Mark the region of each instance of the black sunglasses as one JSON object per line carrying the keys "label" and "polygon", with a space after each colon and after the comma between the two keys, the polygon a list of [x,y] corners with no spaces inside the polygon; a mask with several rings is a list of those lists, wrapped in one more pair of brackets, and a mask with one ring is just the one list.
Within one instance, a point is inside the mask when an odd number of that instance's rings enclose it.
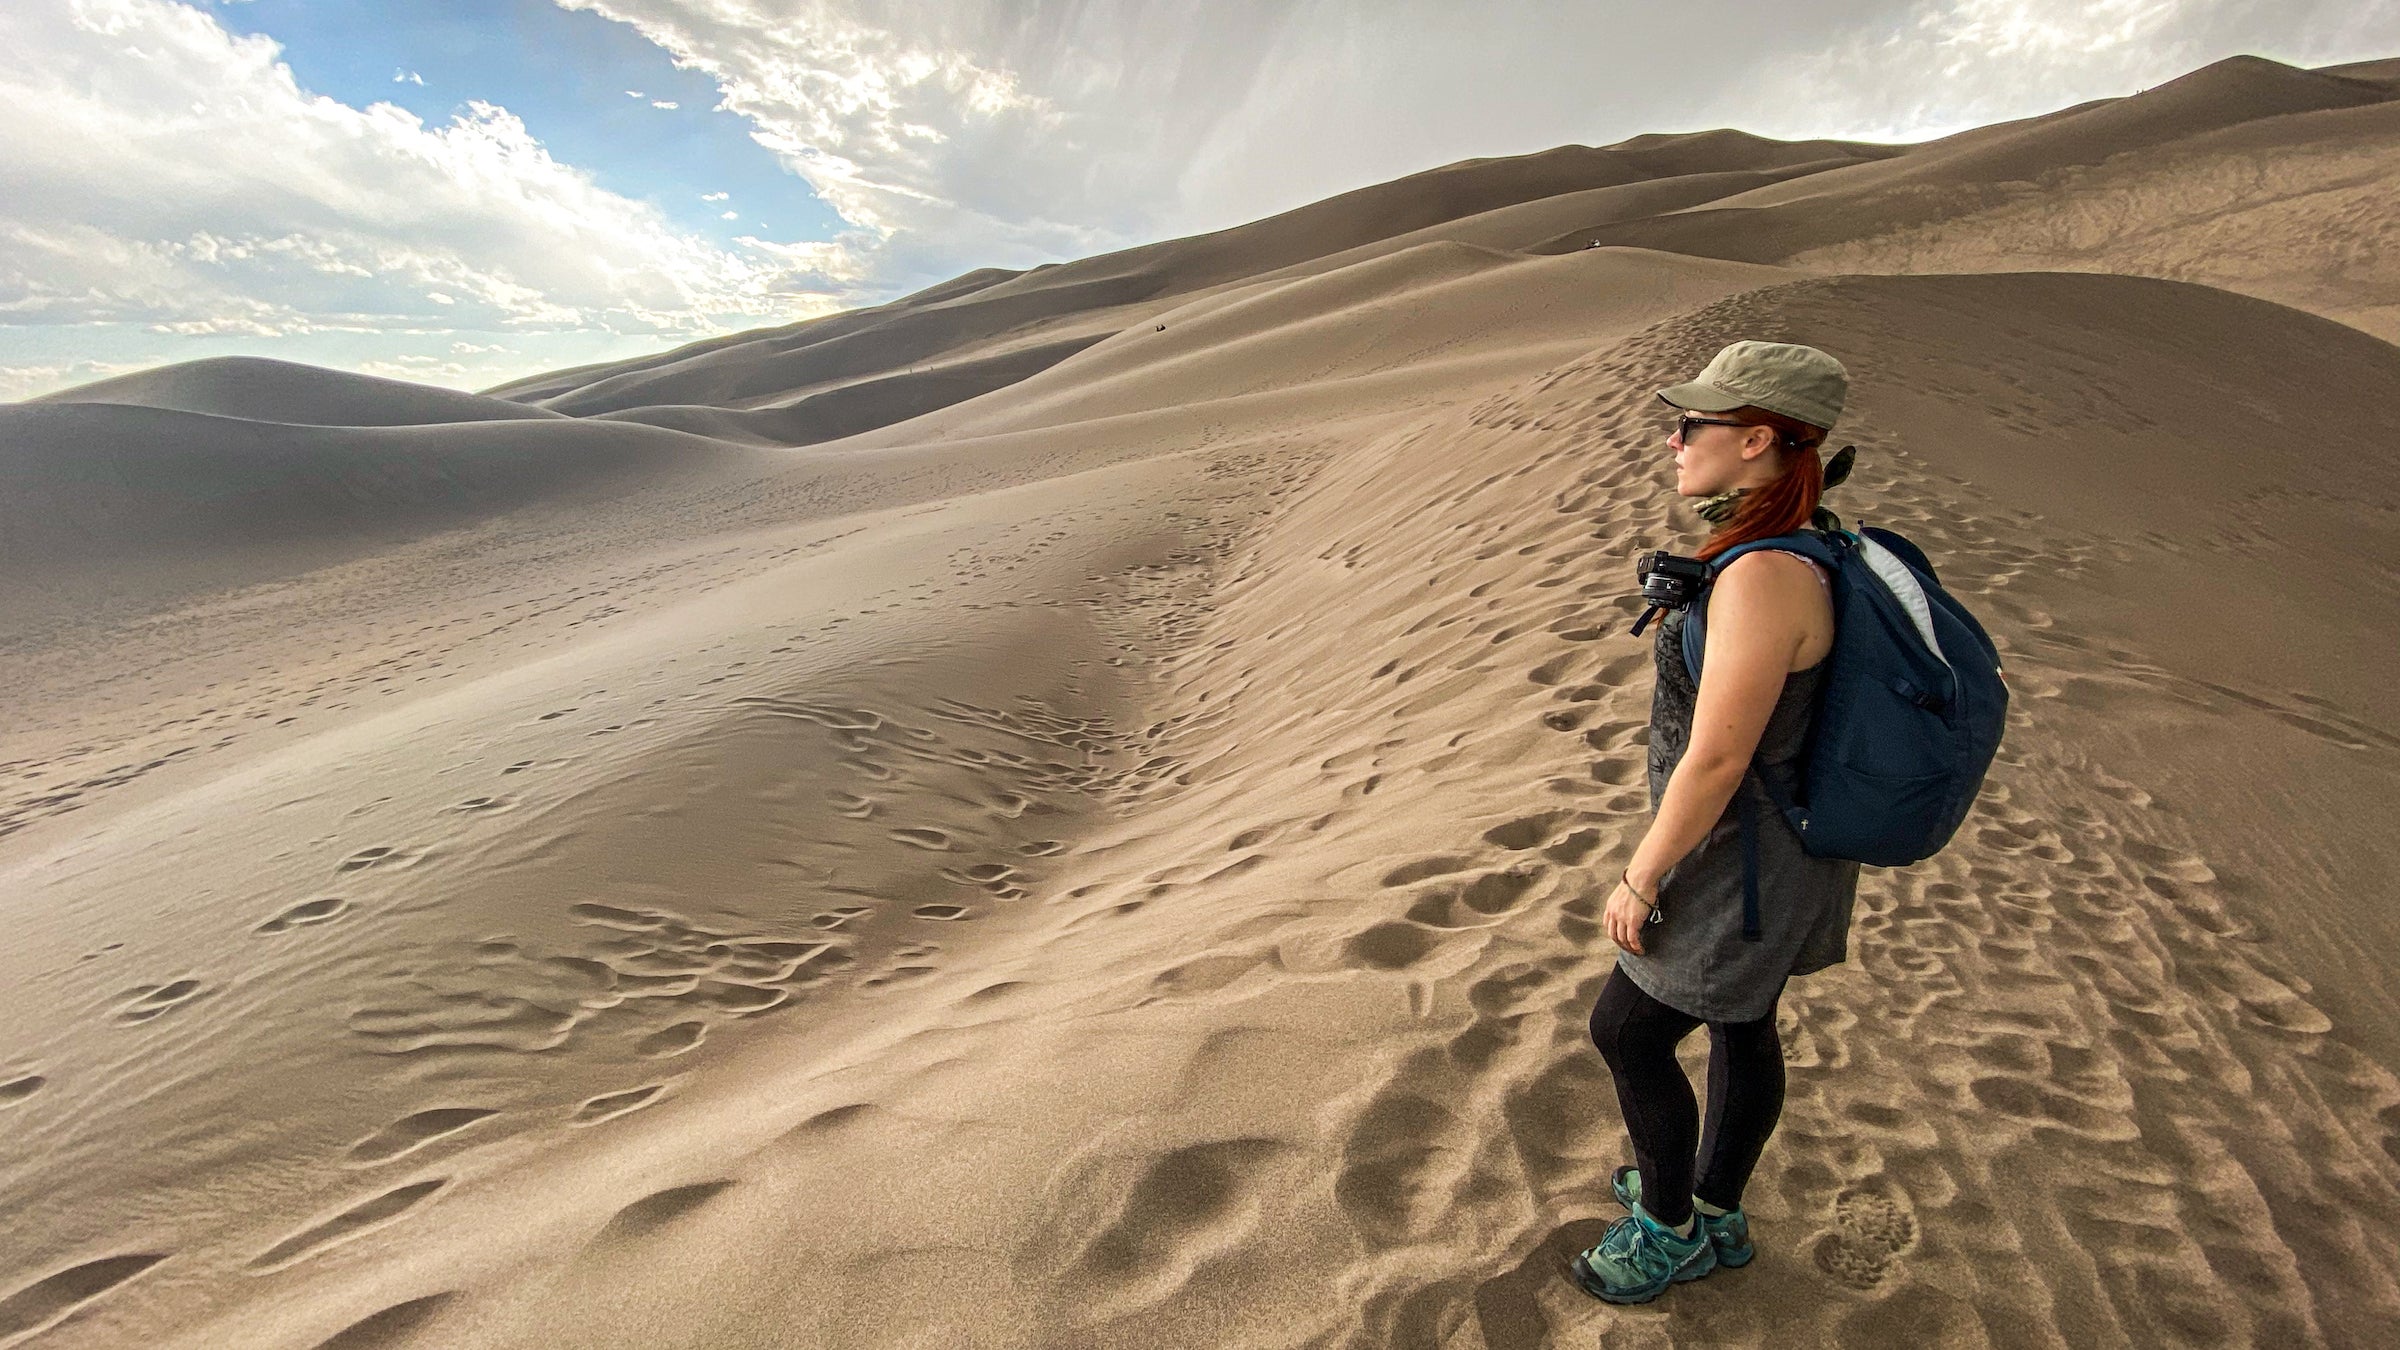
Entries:
{"label": "black sunglasses", "polygon": [[1749,424],[1729,420],[1704,418],[1685,414],[1676,419],[1674,435],[1679,436],[1688,444],[1692,428],[1698,426],[1720,425],[1725,426],[1745,426]]}

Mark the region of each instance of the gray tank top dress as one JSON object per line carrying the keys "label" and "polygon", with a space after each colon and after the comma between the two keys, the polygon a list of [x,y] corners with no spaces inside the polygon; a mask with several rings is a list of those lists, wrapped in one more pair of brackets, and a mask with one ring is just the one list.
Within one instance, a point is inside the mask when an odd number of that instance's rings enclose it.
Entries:
{"label": "gray tank top dress", "polygon": [[[1811,857],[1757,778],[1763,767],[1789,795],[1798,789],[1798,767],[1827,663],[1820,664],[1789,674],[1738,791],[1755,803],[1761,938],[1747,941],[1742,932],[1744,854],[1738,798],[1729,805],[1704,840],[1667,872],[1658,889],[1663,918],[1642,928],[1643,955],[1619,951],[1618,966],[1649,996],[1703,1022],[1747,1022],[1768,1014],[1787,979],[1844,962],[1860,863]],[[1656,679],[1649,732],[1648,781],[1653,821],[1670,776],[1688,749],[1697,689],[1682,660],[1683,612],[1669,612],[1656,629],[1654,660]]]}

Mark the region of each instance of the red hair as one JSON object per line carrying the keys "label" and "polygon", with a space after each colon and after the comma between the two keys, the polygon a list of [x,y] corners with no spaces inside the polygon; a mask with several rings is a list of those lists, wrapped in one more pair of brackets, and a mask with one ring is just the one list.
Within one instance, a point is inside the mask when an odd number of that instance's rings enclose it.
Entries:
{"label": "red hair", "polygon": [[1769,483],[1745,490],[1732,517],[1718,526],[1694,556],[1706,561],[1742,543],[1787,534],[1810,525],[1824,490],[1824,467],[1816,451],[1828,430],[1758,407],[1746,405],[1717,415],[1750,426],[1766,426],[1778,433],[1772,452],[1784,462],[1785,470]]}

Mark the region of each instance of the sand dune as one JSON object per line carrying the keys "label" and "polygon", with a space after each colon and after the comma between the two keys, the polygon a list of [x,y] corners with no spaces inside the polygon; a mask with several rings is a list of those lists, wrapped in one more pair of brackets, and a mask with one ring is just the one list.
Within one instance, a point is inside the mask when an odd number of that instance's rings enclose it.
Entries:
{"label": "sand dune", "polygon": [[2125,273],[2206,283],[2333,318],[2389,341],[2400,338],[2400,251],[2387,246],[2390,229],[2382,199],[2384,149],[2400,124],[2400,101],[2246,123],[2068,172],[2046,191],[2006,198],[1934,223],[1886,230],[1789,255],[1784,264],[1826,271],[1954,272],[2028,268]]}
{"label": "sand dune", "polygon": [[551,418],[558,415],[501,399],[265,358],[223,357],[167,365],[84,385],[29,402],[37,404],[96,403],[140,406],[267,422],[320,426],[397,426]]}
{"label": "sand dune", "polygon": [[773,332],[688,346],[660,358],[577,372],[571,387],[547,380],[516,382],[487,392],[583,415],[665,404],[750,405],[850,378],[977,350],[980,344],[1058,320],[1199,292],[1379,241],[1571,192],[1695,174],[1772,170],[1801,162],[1842,163],[1892,149],[1827,141],[1785,144],[1730,131],[1638,139],[1625,149],[1570,147],[1514,158],[1467,161],[1349,193],[1254,223],[1024,273],[979,272],[876,309],[848,312]]}
{"label": "sand dune", "polygon": [[[1930,142],[1901,156],[1770,185],[1700,207],[1583,231],[1589,240],[1828,271],[2093,270],[2200,281],[2328,314],[2389,339],[2399,335],[2392,268],[2382,244],[2379,155],[2399,111],[2390,85],[2237,56],[2132,96]],[[2294,237],[2327,242],[2294,250]]]}
{"label": "sand dune", "polygon": [[755,445],[796,446],[837,439],[903,422],[1017,383],[1088,348],[1106,335],[1077,335],[1060,341],[858,379],[784,401],[738,409],[702,405],[648,406],[596,415],[595,419],[635,422]]}
{"label": "sand dune", "polygon": [[2313,68],[2322,73],[2386,84],[2400,83],[2400,57],[2325,66]]}
{"label": "sand dune", "polygon": [[[0,563],[12,580],[0,594],[0,620],[19,638],[75,616],[114,620],[202,592],[288,575],[535,504],[568,510],[644,482],[739,466],[746,451],[722,442],[641,426],[584,423],[537,414],[501,420],[323,426],[243,419],[116,402],[45,401],[0,407]],[[433,401],[405,397],[349,409],[390,419],[432,409]],[[185,379],[183,391],[216,392],[203,380]]]}
{"label": "sand dune", "polygon": [[1264,283],[1165,312],[1152,327],[1129,330],[1010,391],[1009,399],[968,405],[882,434],[877,441],[935,433],[966,435],[1132,414],[1156,404],[1161,388],[1172,388],[1179,405],[1396,373],[1487,354],[1518,366],[1538,349],[1585,350],[1602,333],[1638,325],[1652,316],[1776,278],[1773,270],[1636,250],[1589,250],[1562,257],[1533,257],[1440,241],[1299,279]]}
{"label": "sand dune", "polygon": [[[1687,134],[1449,166],[1230,231],[1022,273],[987,268],[881,307],[459,396],[256,362],[168,367],[0,412],[0,610],[12,717],[1,731],[0,1346],[726,1346],[2372,1345],[2400,1316],[2400,923],[2391,904],[2400,707],[2383,667],[2400,623],[2400,469],[2365,440],[2400,398],[2369,201],[2400,147],[2382,61],[2309,73],[2244,58],[2137,95],[1909,148]],[[1633,1310],[1589,1300],[1561,1272],[1614,1214],[1606,1179],[1627,1145],[1583,1019],[1612,961],[1595,909],[1644,824],[1650,642],[1631,637],[1633,555],[1692,542],[1652,394],[1739,337],[1813,342],[1849,364],[1858,472],[1827,504],[1918,539],[1999,642],[2016,697],[2003,754],[1958,841],[1919,867],[1866,871],[1850,960],[1787,993],[1785,1117],[1747,1198],[1761,1257]]]}

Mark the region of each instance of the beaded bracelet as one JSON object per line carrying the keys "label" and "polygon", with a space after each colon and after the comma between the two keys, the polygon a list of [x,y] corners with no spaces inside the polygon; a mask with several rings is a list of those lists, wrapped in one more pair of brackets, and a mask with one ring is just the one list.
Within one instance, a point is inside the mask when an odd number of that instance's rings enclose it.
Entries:
{"label": "beaded bracelet", "polygon": [[1638,888],[1630,880],[1629,867],[1620,874],[1624,884],[1637,899],[1642,901],[1649,910],[1644,922],[1657,922],[1661,918],[1657,901],[1642,896]]}

